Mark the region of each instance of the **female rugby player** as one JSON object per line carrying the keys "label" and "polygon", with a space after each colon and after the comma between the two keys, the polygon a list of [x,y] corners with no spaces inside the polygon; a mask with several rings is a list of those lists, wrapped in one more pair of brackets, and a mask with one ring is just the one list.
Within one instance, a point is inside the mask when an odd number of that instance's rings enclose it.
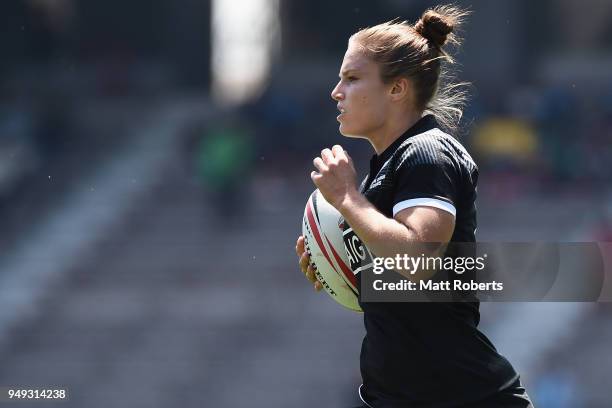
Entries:
{"label": "female rugby player", "polygon": [[[340,213],[367,247],[378,257],[392,257],[406,252],[406,248],[415,243],[474,242],[476,225],[475,203],[478,168],[461,144],[450,135],[461,116],[461,94],[453,91],[454,87],[440,85],[445,63],[454,62],[442,46],[449,43],[460,44],[454,31],[468,13],[455,7],[441,6],[426,11],[415,25],[394,21],[361,30],[350,37],[340,72],[340,80],[331,93],[339,109],[339,130],[344,136],[366,138],[376,151],[370,162],[370,172],[359,188],[356,182],[356,173],[348,153],[337,145],[323,151],[315,160],[311,178],[323,195]],[[364,302],[360,299],[366,331],[360,358],[363,383],[358,390],[364,407],[441,407],[533,407],[513,367],[477,328],[479,316],[479,302],[420,302],[404,303]],[[296,248],[301,268],[317,290],[321,289],[305,251],[303,237],[298,237]]]}

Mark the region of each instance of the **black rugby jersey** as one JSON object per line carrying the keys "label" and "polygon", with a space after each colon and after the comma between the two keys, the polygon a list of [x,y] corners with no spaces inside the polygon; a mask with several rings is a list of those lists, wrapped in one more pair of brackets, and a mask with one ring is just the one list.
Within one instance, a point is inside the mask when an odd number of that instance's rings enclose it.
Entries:
{"label": "black rugby jersey", "polygon": [[[508,361],[498,353],[490,341],[477,328],[480,319],[478,302],[412,302],[406,303],[364,302],[360,299],[366,331],[361,350],[361,370],[363,381],[359,396],[374,408],[401,407],[425,407],[432,408],[455,407],[485,398],[507,387],[519,377]],[[441,131],[433,115],[426,115],[378,156],[374,155],[370,164],[370,172],[360,187],[361,192],[382,213],[389,217],[406,208],[422,205],[440,208],[455,215],[455,227],[451,242],[474,242],[476,226],[476,191],[478,168],[463,146],[451,136]],[[358,280],[361,285],[361,273],[357,273]]]}

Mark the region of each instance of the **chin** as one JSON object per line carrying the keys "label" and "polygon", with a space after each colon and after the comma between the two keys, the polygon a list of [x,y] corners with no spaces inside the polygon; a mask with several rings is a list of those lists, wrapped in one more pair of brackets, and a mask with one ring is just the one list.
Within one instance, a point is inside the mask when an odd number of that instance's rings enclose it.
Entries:
{"label": "chin", "polygon": [[351,129],[341,123],[339,127],[339,133],[345,137],[350,138],[366,138],[363,134],[363,133],[358,131],[355,129]]}
{"label": "chin", "polygon": [[353,130],[355,129],[351,129],[344,124],[342,123],[340,123],[339,128],[339,133],[344,136],[347,137],[351,138],[358,137],[357,134],[358,133]]}

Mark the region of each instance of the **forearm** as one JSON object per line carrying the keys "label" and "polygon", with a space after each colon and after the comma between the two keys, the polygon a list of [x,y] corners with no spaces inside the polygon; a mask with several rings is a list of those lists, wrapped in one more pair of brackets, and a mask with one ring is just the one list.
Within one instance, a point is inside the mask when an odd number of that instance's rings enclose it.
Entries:
{"label": "forearm", "polygon": [[353,230],[376,257],[393,257],[400,255],[418,256],[432,252],[430,247],[427,251],[416,231],[392,218],[389,218],[380,212],[359,192],[355,192],[347,195],[338,209]]}

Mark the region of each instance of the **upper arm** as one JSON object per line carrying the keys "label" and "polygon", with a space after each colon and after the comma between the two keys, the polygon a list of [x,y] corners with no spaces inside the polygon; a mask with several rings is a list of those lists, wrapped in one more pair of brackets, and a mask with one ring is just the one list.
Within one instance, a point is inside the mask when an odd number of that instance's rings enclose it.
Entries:
{"label": "upper arm", "polygon": [[446,243],[450,241],[454,232],[458,198],[461,181],[457,170],[451,161],[442,151],[444,147],[434,142],[413,143],[404,153],[395,171],[396,179],[393,202],[393,218],[408,227],[420,242],[431,242]]}
{"label": "upper arm", "polygon": [[445,243],[449,242],[453,234],[455,225],[455,216],[446,210],[430,206],[413,206],[401,210],[394,215],[394,219],[409,228],[420,242],[439,243]]}

